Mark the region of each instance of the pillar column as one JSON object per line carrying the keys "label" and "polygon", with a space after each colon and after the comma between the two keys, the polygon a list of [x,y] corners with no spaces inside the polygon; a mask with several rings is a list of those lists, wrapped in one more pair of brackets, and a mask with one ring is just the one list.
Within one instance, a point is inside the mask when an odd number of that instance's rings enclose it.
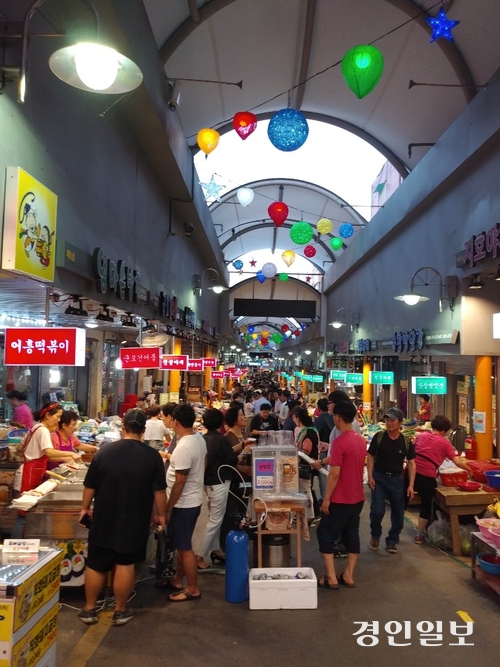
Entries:
{"label": "pillar column", "polygon": [[[180,389],[180,376],[181,378],[180,371],[176,370],[169,370],[169,380],[170,392],[178,393]],[[181,355],[181,340],[176,338],[173,342],[173,350],[172,354],[177,355]]]}
{"label": "pillar column", "polygon": [[363,415],[367,416],[368,420],[372,421],[372,390],[371,385],[369,382],[369,374],[371,370],[371,366],[370,362],[364,361],[363,364],[363,394],[362,392],[363,400]]}
{"label": "pillar column", "polygon": [[478,356],[475,360],[475,395],[474,410],[480,412],[484,412],[486,417],[485,422],[485,433],[475,433],[474,437],[477,443],[477,456],[478,460],[484,460],[492,457],[493,453],[492,428],[493,428],[492,419],[493,416],[492,411],[492,358],[489,356]]}

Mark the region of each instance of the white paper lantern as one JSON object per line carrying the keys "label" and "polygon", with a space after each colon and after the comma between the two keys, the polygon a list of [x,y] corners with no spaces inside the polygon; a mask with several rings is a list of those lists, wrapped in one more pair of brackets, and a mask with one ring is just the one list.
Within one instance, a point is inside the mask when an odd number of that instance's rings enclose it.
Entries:
{"label": "white paper lantern", "polygon": [[277,271],[277,269],[274,263],[269,262],[265,264],[264,264],[262,268],[262,272],[265,277],[268,278],[272,278],[276,275]]}
{"label": "white paper lantern", "polygon": [[244,207],[246,207],[251,204],[254,198],[254,191],[249,188],[243,187],[238,189],[237,193],[237,197],[240,204]]}

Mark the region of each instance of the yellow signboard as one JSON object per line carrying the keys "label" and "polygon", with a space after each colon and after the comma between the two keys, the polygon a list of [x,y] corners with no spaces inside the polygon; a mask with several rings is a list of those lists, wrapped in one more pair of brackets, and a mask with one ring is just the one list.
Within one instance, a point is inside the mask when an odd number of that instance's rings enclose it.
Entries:
{"label": "yellow signboard", "polygon": [[54,282],[57,206],[57,196],[42,184],[19,167],[7,167],[2,263],[2,268],[31,276],[44,281]]}
{"label": "yellow signboard", "polygon": [[17,587],[16,597],[17,597],[14,620],[14,632],[31,618],[59,589],[61,560],[63,559],[63,553],[61,552],[53,559],[24,582]]}
{"label": "yellow signboard", "polygon": [[57,635],[58,609],[59,605],[57,599],[55,603],[51,608],[26,635],[15,644],[12,650],[12,660],[10,664],[28,667],[33,667],[48,650],[52,644],[56,641]]}

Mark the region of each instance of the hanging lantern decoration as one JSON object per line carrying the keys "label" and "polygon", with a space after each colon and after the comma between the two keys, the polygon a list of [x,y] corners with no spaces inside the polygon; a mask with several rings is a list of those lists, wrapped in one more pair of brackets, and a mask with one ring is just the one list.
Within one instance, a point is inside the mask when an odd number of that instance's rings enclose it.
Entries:
{"label": "hanging lantern decoration", "polygon": [[294,109],[287,108],[279,111],[274,114],[271,119],[268,126],[268,137],[272,144],[279,150],[286,152],[294,151],[300,148],[305,142],[307,138],[309,130],[306,119],[302,113]]}
{"label": "hanging lantern decoration", "polygon": [[370,93],[375,87],[382,76],[384,65],[384,60],[382,54],[376,47],[369,45],[360,45],[349,50],[344,56],[342,62],[342,73],[348,86],[360,100]]}
{"label": "hanging lantern decoration", "polygon": [[293,336],[297,338],[300,336],[301,332],[301,331],[297,329],[293,332]]}
{"label": "hanging lantern decoration", "polygon": [[235,260],[232,265],[235,269],[239,271],[240,270],[243,268],[243,261],[239,259],[237,260]]}
{"label": "hanging lantern decoration", "polygon": [[287,324],[283,324],[280,328],[282,333],[285,333],[290,330],[288,329],[290,328]]}
{"label": "hanging lantern decoration", "polygon": [[282,253],[282,259],[289,268],[295,259],[295,255],[294,251],[290,250],[287,250]]}
{"label": "hanging lantern decoration", "polygon": [[332,230],[333,226],[333,225],[332,221],[326,218],[321,218],[317,223],[317,230],[319,234],[327,234]]}
{"label": "hanging lantern decoration", "polygon": [[303,332],[307,327],[308,326],[304,323],[301,323],[301,328]]}
{"label": "hanging lantern decoration", "polygon": [[240,330],[240,332],[244,334],[247,333],[248,329],[248,326],[246,325],[241,325]]}
{"label": "hanging lantern decoration", "polygon": [[283,272],[279,274],[279,280],[282,282],[286,282],[289,278],[288,274],[284,272]]}
{"label": "hanging lantern decoration", "polygon": [[434,42],[438,38],[442,37],[454,43],[454,39],[451,30],[460,23],[460,21],[448,20],[446,14],[442,8],[439,11],[437,16],[433,18],[427,17],[425,19],[428,24],[432,27],[432,34],[430,42]]}
{"label": "hanging lantern decoration", "polygon": [[272,334],[272,340],[275,344],[279,345],[283,340],[283,335],[277,332]]}
{"label": "hanging lantern decoration", "polygon": [[305,247],[304,251],[304,255],[309,258],[311,258],[315,256],[316,254],[316,250],[314,247],[314,246],[309,245]]}
{"label": "hanging lantern decoration", "polygon": [[262,336],[264,337],[268,337],[269,331],[269,327],[265,325],[264,324],[261,328]]}
{"label": "hanging lantern decoration", "polygon": [[256,274],[257,280],[262,284],[265,282],[266,278],[266,277],[262,272],[260,269]]}
{"label": "hanging lantern decoration", "polygon": [[255,340],[258,338],[258,334],[254,332],[254,333],[251,334],[252,339]]}
{"label": "hanging lantern decoration", "polygon": [[244,111],[240,112],[237,112],[233,118],[233,127],[236,132],[241,139],[244,140],[254,132],[257,126],[257,117],[252,113],[248,111]]}
{"label": "hanging lantern decoration", "polygon": [[330,244],[333,250],[340,250],[343,244],[342,240],[340,238],[336,237],[332,237],[330,240]]}
{"label": "hanging lantern decoration", "polygon": [[354,230],[353,226],[349,223],[343,223],[339,228],[338,233],[341,238],[346,239],[350,238],[353,234]]}
{"label": "hanging lantern decoration", "polygon": [[220,136],[218,132],[211,128],[203,128],[198,132],[197,137],[197,142],[200,149],[207,155],[213,151],[218,145]]}
{"label": "hanging lantern decoration", "polygon": [[246,334],[244,338],[247,343],[250,343],[251,339],[252,341],[252,336],[250,334]]}
{"label": "hanging lantern decoration", "polygon": [[287,218],[289,213],[289,209],[287,205],[283,202],[278,201],[272,203],[268,208],[268,212],[269,216],[273,221],[277,227],[281,226]]}
{"label": "hanging lantern decoration", "polygon": [[240,204],[244,207],[249,206],[252,202],[254,198],[254,191],[249,188],[243,187],[238,189],[237,194],[237,198]]}
{"label": "hanging lantern decoration", "polygon": [[274,263],[270,262],[263,264],[262,271],[263,275],[267,278],[272,278],[276,275],[277,271],[277,269]]}
{"label": "hanging lantern decoration", "polygon": [[294,224],[290,230],[290,237],[292,241],[298,245],[304,245],[310,242],[314,234],[313,228],[307,222],[301,221]]}
{"label": "hanging lantern decoration", "polygon": [[248,328],[248,333],[253,334],[255,330],[254,326],[250,325]]}

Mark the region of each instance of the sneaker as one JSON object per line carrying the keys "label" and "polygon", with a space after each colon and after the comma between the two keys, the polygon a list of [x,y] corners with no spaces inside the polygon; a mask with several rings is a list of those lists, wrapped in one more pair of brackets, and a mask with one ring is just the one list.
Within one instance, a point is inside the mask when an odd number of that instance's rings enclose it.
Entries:
{"label": "sneaker", "polygon": [[370,540],[370,548],[373,550],[378,550],[379,546],[379,539],[377,538],[372,537]]}
{"label": "sneaker", "polygon": [[128,609],[124,611],[115,611],[113,615],[112,622],[113,626],[121,626],[126,624],[134,618],[135,614],[132,609]]}
{"label": "sneaker", "polygon": [[85,607],[79,611],[77,615],[78,619],[87,625],[92,625],[98,622],[97,614],[97,610],[94,608],[89,610],[85,610]]}
{"label": "sneaker", "polygon": [[425,544],[426,540],[424,535],[420,534],[419,534],[415,537],[414,542],[415,544],[420,545]]}
{"label": "sneaker", "polygon": [[393,554],[397,554],[398,552],[396,545],[392,544],[387,544],[386,549],[387,552]]}

